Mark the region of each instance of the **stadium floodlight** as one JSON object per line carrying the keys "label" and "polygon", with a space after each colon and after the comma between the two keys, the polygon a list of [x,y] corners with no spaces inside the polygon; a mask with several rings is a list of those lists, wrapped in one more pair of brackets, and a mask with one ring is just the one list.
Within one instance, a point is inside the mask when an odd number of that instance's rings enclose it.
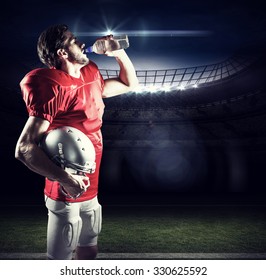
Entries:
{"label": "stadium floodlight", "polygon": [[167,92],[171,91],[171,89],[172,89],[170,85],[163,85],[162,87],[162,91]]}
{"label": "stadium floodlight", "polygon": [[179,85],[177,88],[177,89],[183,91],[181,90],[185,90],[185,86],[183,85]]}
{"label": "stadium floodlight", "polygon": [[109,35],[110,34],[115,35],[115,32],[113,30],[109,29],[107,29],[105,33],[105,34]]}
{"label": "stadium floodlight", "polygon": [[161,91],[163,89],[159,86],[157,86],[153,84],[152,84],[150,85],[149,85],[147,89],[148,89],[149,92],[153,93]]}
{"label": "stadium floodlight", "polygon": [[134,89],[134,91],[136,94],[145,92],[145,86],[141,85],[138,85],[138,87]]}

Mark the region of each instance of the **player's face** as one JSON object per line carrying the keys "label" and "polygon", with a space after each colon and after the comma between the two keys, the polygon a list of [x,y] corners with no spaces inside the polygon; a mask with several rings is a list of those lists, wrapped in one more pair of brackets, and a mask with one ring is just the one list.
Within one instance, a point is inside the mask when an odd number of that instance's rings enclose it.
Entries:
{"label": "player's face", "polygon": [[67,46],[68,58],[70,62],[79,64],[84,65],[85,65],[90,61],[84,52],[84,50],[85,44],[81,42],[71,33],[69,34],[69,38]]}

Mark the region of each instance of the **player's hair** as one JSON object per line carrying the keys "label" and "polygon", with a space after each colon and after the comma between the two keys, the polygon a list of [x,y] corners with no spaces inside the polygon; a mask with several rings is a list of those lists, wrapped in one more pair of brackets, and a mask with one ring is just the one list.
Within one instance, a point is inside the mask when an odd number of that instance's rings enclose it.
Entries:
{"label": "player's hair", "polygon": [[41,62],[51,68],[60,68],[61,64],[61,63],[57,54],[57,50],[61,48],[64,48],[66,41],[67,37],[66,32],[68,30],[68,26],[64,24],[57,24],[59,25],[54,25],[49,27],[41,33],[38,39],[37,48],[37,52]]}

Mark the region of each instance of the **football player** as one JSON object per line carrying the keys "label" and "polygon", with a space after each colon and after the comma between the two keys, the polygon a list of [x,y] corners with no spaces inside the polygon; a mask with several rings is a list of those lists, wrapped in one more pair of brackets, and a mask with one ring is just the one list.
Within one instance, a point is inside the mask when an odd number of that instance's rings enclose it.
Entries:
{"label": "football player", "polygon": [[[97,239],[101,229],[101,206],[97,200],[99,171],[102,154],[102,137],[101,130],[104,107],[103,99],[131,91],[139,84],[134,67],[124,49],[110,52],[104,54],[115,58],[120,68],[118,77],[104,80],[95,63],[88,58],[84,51],[86,45],[79,41],[66,25],[60,24],[48,28],[40,34],[37,45],[38,56],[47,67],[33,70],[26,74],[20,83],[22,94],[29,116],[16,145],[15,157],[33,171],[45,177],[44,195],[49,214],[47,236],[47,259],[72,259],[74,250],[76,259],[95,259],[98,251]],[[39,146],[42,137],[49,131],[62,126],[72,126],[87,135],[93,144],[96,155],[96,168],[94,173],[88,174],[72,174],[54,163]],[[113,40],[112,36],[105,36],[104,40]]]}

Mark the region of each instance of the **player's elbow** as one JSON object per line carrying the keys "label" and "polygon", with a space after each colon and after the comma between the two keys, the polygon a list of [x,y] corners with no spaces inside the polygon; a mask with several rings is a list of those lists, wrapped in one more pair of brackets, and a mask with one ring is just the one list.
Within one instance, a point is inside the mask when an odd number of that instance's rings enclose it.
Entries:
{"label": "player's elbow", "polygon": [[132,84],[132,86],[131,84],[132,89],[136,89],[139,85],[139,81],[137,77],[136,78]]}
{"label": "player's elbow", "polygon": [[132,79],[128,85],[128,89],[129,91],[133,91],[136,90],[136,89],[139,85],[139,81],[137,77],[133,79]]}
{"label": "player's elbow", "polygon": [[18,141],[15,149],[15,158],[20,161],[25,163],[26,161],[27,156],[29,155],[31,150],[30,145],[29,145],[24,142]]}
{"label": "player's elbow", "polygon": [[22,161],[23,157],[23,150],[26,148],[24,148],[22,143],[18,142],[15,149],[15,159]]}

